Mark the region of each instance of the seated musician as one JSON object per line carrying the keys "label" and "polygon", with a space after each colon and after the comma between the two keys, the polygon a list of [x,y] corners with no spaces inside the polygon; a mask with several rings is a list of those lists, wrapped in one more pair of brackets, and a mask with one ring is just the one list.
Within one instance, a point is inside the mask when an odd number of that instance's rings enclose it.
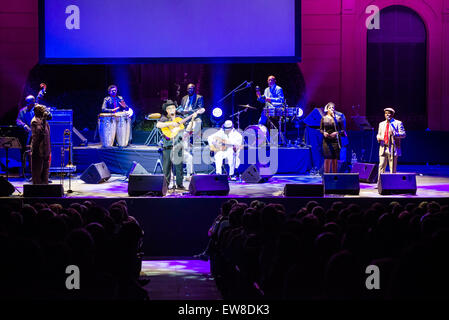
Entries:
{"label": "seated musician", "polygon": [[[285,101],[284,96],[283,90],[280,86],[276,85],[276,80],[274,76],[270,75],[267,80],[268,86],[264,91],[263,95],[260,94],[260,91],[256,90],[257,98],[258,102],[265,103],[265,108],[278,108],[283,106]],[[259,124],[266,125],[267,121],[267,117],[263,111],[259,120]]]}
{"label": "seated musician", "polygon": [[212,152],[214,150],[214,155],[216,170],[216,174],[222,174],[222,170],[223,160],[227,158],[230,170],[229,174],[232,180],[236,179],[234,175],[235,171],[239,167],[240,163],[240,157],[239,159],[240,150],[243,149],[243,138],[241,134],[234,128],[231,120],[227,120],[221,129],[215,133],[208,137],[208,142]]}

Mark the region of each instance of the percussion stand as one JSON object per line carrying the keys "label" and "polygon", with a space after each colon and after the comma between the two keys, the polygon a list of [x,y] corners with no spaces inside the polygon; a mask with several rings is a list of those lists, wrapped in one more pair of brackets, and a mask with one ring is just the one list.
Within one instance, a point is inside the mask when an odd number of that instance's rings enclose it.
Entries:
{"label": "percussion stand", "polygon": [[[149,145],[154,144],[158,144],[162,137],[162,135],[159,129],[158,129],[155,124],[152,130],[151,130],[147,139],[144,144],[148,146]],[[152,120],[156,120],[157,122],[157,119],[149,119]]]}

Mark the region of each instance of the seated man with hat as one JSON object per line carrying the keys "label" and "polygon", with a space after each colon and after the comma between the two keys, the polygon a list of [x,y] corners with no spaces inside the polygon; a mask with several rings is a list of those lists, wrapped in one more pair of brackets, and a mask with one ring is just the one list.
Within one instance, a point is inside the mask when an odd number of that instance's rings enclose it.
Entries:
{"label": "seated man with hat", "polygon": [[225,122],[220,130],[208,137],[208,141],[210,148],[214,153],[215,164],[216,168],[216,174],[222,174],[222,167],[224,159],[227,159],[228,161],[230,171],[229,174],[231,179],[235,179],[234,175],[235,171],[239,167],[240,163],[240,157],[239,159],[240,150],[243,149],[243,138],[241,134],[234,128],[231,120],[224,121]]}
{"label": "seated man with hat", "polygon": [[406,137],[405,129],[401,121],[394,119],[395,110],[389,107],[384,109],[385,117],[386,120],[379,123],[379,127],[377,136],[377,140],[380,144],[379,153],[379,157],[378,184],[380,180],[380,174],[385,172],[387,164],[389,165],[390,173],[396,173],[397,167],[397,159],[401,154],[401,139]]}

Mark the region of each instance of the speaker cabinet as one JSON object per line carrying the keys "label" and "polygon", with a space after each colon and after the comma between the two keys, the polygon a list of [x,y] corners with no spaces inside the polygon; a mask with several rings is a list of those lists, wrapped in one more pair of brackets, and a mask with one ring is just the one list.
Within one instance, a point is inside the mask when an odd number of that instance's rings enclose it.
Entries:
{"label": "speaker cabinet", "polygon": [[91,184],[96,184],[104,182],[108,180],[111,176],[111,174],[109,170],[104,162],[93,164],[92,164],[84,171],[80,177],[80,179],[86,183]]}
{"label": "speaker cabinet", "polygon": [[219,195],[224,196],[229,194],[230,189],[227,175],[193,175],[190,182],[189,187],[189,192],[193,195],[197,196],[202,195]]}
{"label": "speaker cabinet", "polygon": [[415,195],[417,190],[416,177],[416,173],[384,173],[380,175],[380,180],[379,184],[378,189],[379,194],[383,195],[402,194],[411,194]]}
{"label": "speaker cabinet", "polygon": [[284,187],[284,196],[289,197],[323,197],[324,195],[324,191],[323,184],[286,184]]}
{"label": "speaker cabinet", "polygon": [[358,173],[359,175],[359,181],[363,182],[372,183],[376,183],[378,179],[378,164],[364,163],[357,163],[357,162],[353,164],[351,169],[351,173]]}
{"label": "speaker cabinet", "polygon": [[320,127],[321,120],[325,115],[325,114],[322,108],[314,108],[304,120],[304,123],[310,127],[316,127],[316,128]]}
{"label": "speaker cabinet", "polygon": [[14,186],[5,178],[2,176],[0,176],[0,196],[3,197],[9,196],[13,194],[15,190]]}
{"label": "speaker cabinet", "polygon": [[129,175],[134,174],[144,174],[148,175],[149,173],[141,164],[134,161],[130,168],[126,176],[129,177]]}
{"label": "speaker cabinet", "polygon": [[360,192],[359,173],[324,173],[323,178],[324,190],[325,194],[341,194],[358,195]]}
{"label": "speaker cabinet", "polygon": [[52,183],[54,184],[24,184],[23,187],[23,193],[24,197],[63,197],[64,195],[64,189],[62,184],[56,184]]}
{"label": "speaker cabinet", "polygon": [[128,194],[131,196],[140,196],[144,195],[151,196],[165,196],[168,188],[164,175],[137,174],[130,174],[128,184]]}
{"label": "speaker cabinet", "polygon": [[242,180],[246,182],[247,183],[262,183],[268,181],[273,175],[270,168],[268,167],[264,167],[252,164],[242,173]]}

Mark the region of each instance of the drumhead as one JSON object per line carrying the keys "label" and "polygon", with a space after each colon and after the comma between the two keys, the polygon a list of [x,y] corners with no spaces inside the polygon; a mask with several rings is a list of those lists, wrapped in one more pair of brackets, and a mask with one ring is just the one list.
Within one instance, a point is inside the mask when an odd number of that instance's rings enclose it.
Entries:
{"label": "drumhead", "polygon": [[263,125],[251,125],[246,128],[245,129],[243,133],[243,137],[247,144],[247,145],[252,147],[261,146],[265,145],[267,141],[267,132],[268,132],[267,128]]}

